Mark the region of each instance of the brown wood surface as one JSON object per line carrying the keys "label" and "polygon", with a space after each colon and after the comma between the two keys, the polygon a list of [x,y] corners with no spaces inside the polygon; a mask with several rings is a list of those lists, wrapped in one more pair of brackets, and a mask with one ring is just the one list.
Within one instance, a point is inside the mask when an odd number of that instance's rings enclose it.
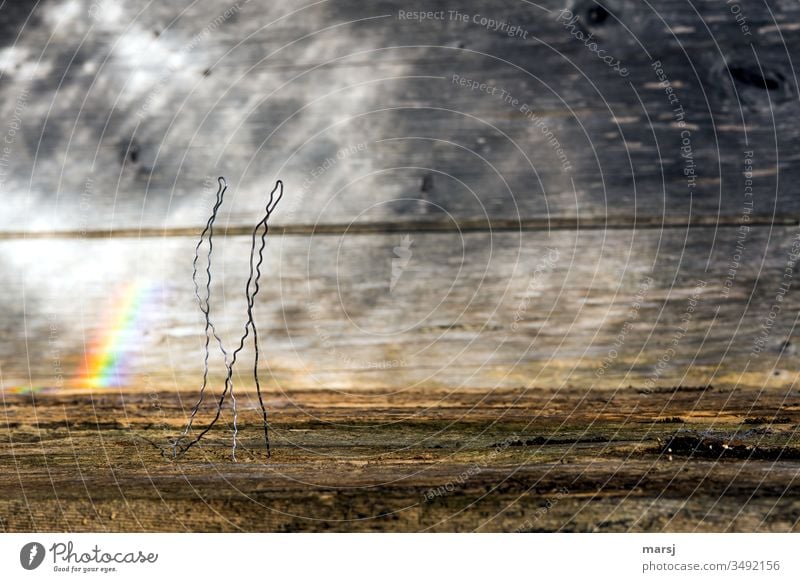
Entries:
{"label": "brown wood surface", "polygon": [[[797,259],[798,247],[798,60],[800,3],[741,0],[750,35],[741,29],[726,1],[604,0],[605,17],[589,19],[594,2],[467,1],[456,8],[470,20],[403,20],[398,11],[455,9],[442,3],[334,0],[302,6],[287,2],[50,0],[2,4],[0,50],[0,176],[0,395],[0,531],[789,531],[798,528],[798,414]],[[197,236],[210,211],[219,174],[231,184],[216,230],[211,314],[230,347],[244,323],[249,236],[275,179],[283,179],[287,192],[273,218],[256,315],[263,350],[260,371],[272,420],[274,455],[268,462],[259,448],[259,422],[247,346],[234,379],[241,409],[239,463],[230,461],[230,411],[205,441],[178,462],[159,454],[185,421],[201,382],[203,322],[193,295],[191,264]],[[117,322],[115,306],[132,288],[144,296],[132,333],[120,340],[126,364],[111,387],[87,389],[83,369]],[[581,17],[578,27],[630,71],[624,78],[590,52],[556,17],[565,6]],[[476,13],[520,26],[525,38],[490,30],[471,21]],[[697,181],[689,188],[681,148],[688,129]],[[210,391],[219,395],[225,368],[212,357]],[[459,85],[454,75],[498,88],[495,96]],[[531,108],[540,126],[502,98],[502,90]],[[678,100],[672,104],[653,63],[659,63]],[[410,255],[393,285],[393,271],[405,243]],[[556,138],[570,164],[565,170],[548,137]],[[214,412],[207,400],[201,421]]]}

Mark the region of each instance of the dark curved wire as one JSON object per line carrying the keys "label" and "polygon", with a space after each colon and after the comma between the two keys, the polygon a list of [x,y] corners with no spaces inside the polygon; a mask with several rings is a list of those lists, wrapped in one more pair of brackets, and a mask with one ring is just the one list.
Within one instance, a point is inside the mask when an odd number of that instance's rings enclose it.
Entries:
{"label": "dark curved wire", "polygon": [[[188,434],[198,411],[203,401],[208,382],[210,348],[210,335],[213,335],[217,342],[227,364],[228,355],[210,317],[211,275],[211,258],[213,250],[213,232],[214,224],[223,201],[227,186],[225,179],[221,175],[218,179],[218,188],[215,202],[210,216],[195,248],[192,277],[195,295],[199,307],[205,318],[205,334],[203,379],[198,400],[192,409],[185,430],[172,442],[173,456],[176,456],[178,443]],[[205,301],[201,298],[198,280],[198,265],[200,250],[205,239],[208,233],[208,249],[206,271]]]}
{"label": "dark curved wire", "polygon": [[[266,238],[269,232],[269,226],[267,220],[283,196],[283,185],[282,181],[278,180],[275,187],[270,195],[270,199],[267,205],[266,215],[263,221],[264,230],[261,236],[261,244],[258,253],[258,261],[256,265],[256,275],[254,283],[254,289],[248,307],[248,312],[252,325],[254,340],[254,347],[255,351],[253,375],[257,390],[260,407],[262,411],[265,443],[268,458],[271,458],[271,453],[269,435],[268,414],[263,399],[258,374],[259,350],[257,327],[252,312],[255,297],[259,291],[259,282],[261,275],[261,266],[263,262],[263,254],[266,244]],[[280,187],[277,199],[272,203],[274,192]]]}
{"label": "dark curved wire", "polygon": [[[227,365],[227,372],[224,389],[218,402],[216,414],[208,426],[183,448],[180,454],[185,454],[191,447],[199,442],[213,427],[220,418],[223,404],[228,392],[233,392],[233,385],[232,376],[237,357],[250,333],[250,328],[254,328],[254,337],[257,333],[252,311],[256,295],[259,290],[258,280],[261,274],[260,269],[263,259],[263,250],[266,244],[266,235],[268,231],[267,222],[283,194],[283,182],[278,180],[270,195],[264,218],[254,227],[251,237],[250,262],[250,270],[245,289],[248,308],[248,319],[238,346],[232,353],[231,360]],[[268,454],[270,453],[268,435],[267,415],[257,377],[257,368],[258,348],[256,343],[256,362],[254,368],[259,399],[265,424],[265,438],[267,445]],[[256,236],[263,225],[264,231],[261,237],[262,244],[259,250],[259,260],[254,270],[253,260],[255,254]],[[233,457],[235,461],[236,436],[235,415],[234,410],[234,434]],[[278,199],[274,199],[275,191],[279,191]],[[251,295],[250,288],[254,283],[254,290]]]}

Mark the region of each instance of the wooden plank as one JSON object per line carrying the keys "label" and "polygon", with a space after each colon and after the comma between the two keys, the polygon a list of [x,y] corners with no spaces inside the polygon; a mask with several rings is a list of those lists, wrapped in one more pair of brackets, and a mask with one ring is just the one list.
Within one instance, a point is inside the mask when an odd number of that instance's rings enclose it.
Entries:
{"label": "wooden plank", "polygon": [[[625,78],[603,63],[557,20],[559,3],[466,3],[461,13],[493,15],[530,33],[522,39],[456,20],[418,22],[399,18],[395,4],[338,2],[291,14],[288,6],[243,5],[211,30],[205,28],[232,5],[215,0],[191,6],[170,2],[145,10],[107,2],[103,14],[59,13],[47,3],[7,56],[2,113],[12,120],[21,94],[25,105],[1,186],[7,194],[0,227],[4,232],[91,231],[198,227],[214,194],[204,193],[204,182],[224,173],[236,191],[225,210],[232,225],[248,225],[263,203],[263,194],[278,175],[286,181],[292,202],[276,214],[276,224],[293,225],[420,221],[443,223],[445,211],[459,221],[611,221],[625,224],[662,219],[676,223],[698,217],[734,222],[742,219],[744,151],[753,151],[754,214],[765,220],[798,221],[795,153],[797,85],[791,70],[791,47],[798,45],[797,6],[786,2],[770,9],[757,2],[743,2],[753,34],[744,35],[724,2],[695,2],[701,20],[678,1],[663,2],[657,14],[640,2],[615,2],[610,16],[598,24],[581,24],[631,71]],[[681,132],[689,129],[698,185],[688,187]],[[496,96],[452,83],[453,74],[497,87]],[[361,143],[365,147],[314,176],[320,164]],[[652,62],[658,61],[679,101],[672,103]],[[531,122],[520,109],[524,103],[541,118]],[[674,108],[684,108],[686,128],[679,127]],[[500,96],[503,89],[521,103],[509,106]],[[564,151],[564,160],[549,141],[550,131]],[[418,201],[410,210],[402,200]]]}
{"label": "wooden plank", "polygon": [[372,391],[360,394],[323,391],[286,392],[271,398],[273,455],[269,462],[258,448],[260,431],[255,401],[241,395],[239,464],[230,463],[230,427],[220,425],[202,445],[175,463],[159,453],[179,431],[192,403],[173,393],[117,392],[88,398],[51,395],[5,396],[0,431],[0,523],[5,531],[768,531],[796,531],[800,514],[797,498],[797,425],[800,403],[796,390],[676,390],[648,396],[634,391],[599,394],[581,389],[468,391],[432,390]]}
{"label": "wooden plank", "polygon": [[[261,291],[254,308],[263,344],[262,372],[272,386],[357,388],[418,386],[460,388],[576,385],[614,389],[649,382],[652,388],[675,385],[783,385],[794,380],[798,363],[793,261],[799,245],[798,228],[693,228],[689,230],[619,230],[382,234],[273,237],[268,244]],[[85,361],[95,361],[110,337],[117,340],[114,356],[128,361],[117,382],[127,388],[146,382],[155,387],[195,391],[201,373],[203,324],[193,293],[191,269],[195,238],[156,238],[1,241],[0,261],[10,276],[5,280],[3,330],[12,339],[0,348],[4,387],[52,387],[59,376],[64,388],[81,389]],[[245,320],[244,292],[250,239],[236,236],[214,241],[213,315],[229,349],[239,339]],[[212,372],[218,385],[224,366],[212,358]],[[249,345],[242,356],[243,375],[253,354]],[[58,351],[58,373],[50,353]]]}

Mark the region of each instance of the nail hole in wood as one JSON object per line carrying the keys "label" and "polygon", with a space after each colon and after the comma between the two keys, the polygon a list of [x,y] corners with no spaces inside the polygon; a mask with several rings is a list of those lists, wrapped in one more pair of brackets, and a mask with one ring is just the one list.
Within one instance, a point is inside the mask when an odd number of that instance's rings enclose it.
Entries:
{"label": "nail hole in wood", "polygon": [[600,25],[604,23],[609,18],[609,13],[604,7],[599,5],[591,6],[587,11],[587,19],[590,24],[595,25]]}
{"label": "nail hole in wood", "polygon": [[420,189],[421,192],[428,192],[434,189],[434,184],[433,175],[429,174],[423,175],[422,183]]}

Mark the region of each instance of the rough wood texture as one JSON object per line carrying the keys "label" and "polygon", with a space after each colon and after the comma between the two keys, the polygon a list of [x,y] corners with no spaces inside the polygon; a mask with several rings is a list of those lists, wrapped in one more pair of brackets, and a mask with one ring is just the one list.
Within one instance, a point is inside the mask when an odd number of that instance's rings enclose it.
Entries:
{"label": "rough wood texture", "polygon": [[[262,338],[262,367],[274,389],[313,388],[429,387],[478,388],[537,386],[619,388],[635,385],[670,386],[684,383],[782,388],[796,381],[798,366],[797,294],[780,294],[786,267],[800,247],[797,228],[754,229],[746,238],[746,257],[726,294],[729,267],[741,233],[737,227],[660,232],[648,229],[497,233],[411,233],[411,257],[392,286],[392,268],[403,234],[271,238],[267,248],[263,289],[254,311]],[[121,372],[120,385],[134,387],[143,382],[162,389],[196,390],[201,372],[203,327],[190,278],[195,239],[174,237],[110,240],[0,241],[0,259],[15,276],[6,282],[6,298],[20,309],[3,317],[9,337],[24,328],[27,334],[3,345],[4,385],[52,387],[56,376],[63,380],[62,389],[82,389],[79,376],[84,358],[115,323],[119,299],[133,287],[146,291],[134,326],[119,346],[130,354],[130,366]],[[217,279],[212,291],[212,314],[228,346],[238,339],[245,321],[244,285],[247,275],[248,238],[234,237],[216,242],[214,260]],[[218,381],[224,370],[221,359],[212,359],[212,372]],[[763,329],[777,301],[782,313]],[[241,360],[245,370],[253,355],[248,344]],[[56,348],[62,369],[54,371],[52,350]]]}
{"label": "rough wood texture", "polygon": [[[455,10],[445,3],[336,0],[301,6],[288,2],[45,0],[0,6],[0,195],[0,274],[0,395],[0,526],[6,530],[487,531],[789,531],[798,526],[798,360],[796,270],[799,251],[798,59],[800,3],[738,1],[747,29],[721,0],[603,0],[526,2],[470,0],[457,6],[467,21],[450,16],[419,23],[398,11]],[[192,293],[191,260],[199,228],[206,221],[219,174],[232,185],[217,227],[213,313],[229,344],[242,327],[248,237],[275,179],[283,178],[287,193],[276,214],[256,313],[265,352],[262,368],[274,425],[275,455],[268,464],[257,452],[231,464],[225,425],[177,464],[159,455],[159,447],[179,431],[200,382],[203,327]],[[125,360],[112,388],[87,390],[82,369],[114,324],[118,299],[131,291],[144,297],[131,332],[116,345]],[[249,379],[237,374],[244,448],[256,450],[259,422]],[[629,72],[622,77],[569,31],[589,34]],[[514,37],[475,23],[475,14],[520,27]],[[580,17],[572,30],[557,18],[564,7]],[[219,392],[222,369],[215,361],[210,386]]]}
{"label": "rough wood texture", "polygon": [[290,392],[271,399],[274,454],[268,462],[259,447],[259,420],[252,400],[242,419],[240,463],[231,464],[229,438],[221,432],[177,463],[161,457],[159,448],[178,433],[190,401],[180,402],[173,393],[123,393],[78,397],[7,397],[0,432],[14,444],[3,449],[4,464],[13,469],[0,475],[0,514],[7,530],[138,531],[787,531],[795,529],[799,521],[797,423],[800,413],[800,393],[795,389],[764,394],[757,391],[674,388],[651,394],[538,389],[458,392],[434,390],[376,391],[355,396],[327,390]]}

